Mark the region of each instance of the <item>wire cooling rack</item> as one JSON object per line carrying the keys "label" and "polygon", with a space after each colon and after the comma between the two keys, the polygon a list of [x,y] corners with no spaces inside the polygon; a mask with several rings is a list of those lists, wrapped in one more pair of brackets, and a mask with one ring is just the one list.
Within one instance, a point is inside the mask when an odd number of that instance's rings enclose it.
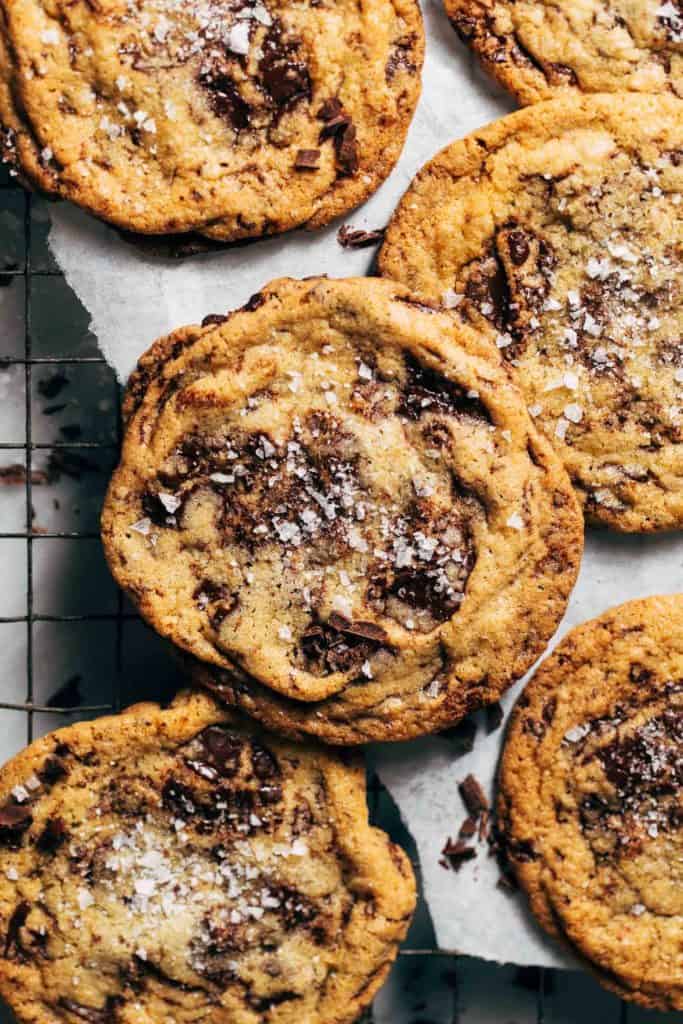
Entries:
{"label": "wire cooling rack", "polygon": [[[25,605],[19,614],[0,615],[0,625],[25,631],[20,651],[25,657],[25,693],[9,700],[5,681],[0,688],[0,721],[6,714],[23,717],[22,735],[11,750],[0,749],[0,760],[48,729],[81,718],[116,710],[136,699],[158,698],[165,693],[149,681],[154,675],[168,676],[167,692],[176,685],[170,659],[157,672],[149,670],[149,649],[159,643],[116,589],[106,610],[46,611],[38,599],[42,582],[36,570],[37,546],[49,541],[74,543],[68,558],[90,565],[94,556],[101,561],[96,514],[86,524],[77,520],[45,526],[36,519],[35,500],[38,487],[61,475],[77,481],[90,469],[99,472],[98,506],[110,468],[115,461],[121,438],[120,387],[94,343],[73,345],[68,336],[64,353],[43,323],[40,344],[36,344],[36,317],[45,298],[47,280],[64,281],[45,244],[44,201],[24,192],[0,164],[0,286],[23,285],[20,342],[0,347],[0,372],[14,371],[24,378],[16,383],[23,392],[23,438],[0,436],[0,483],[3,467],[10,472],[12,488],[23,491],[22,514],[0,532],[0,542],[18,542],[24,546]],[[363,1024],[528,1024],[562,1024],[585,1019],[618,1024],[636,1024],[641,1014],[598,990],[589,979],[560,972],[495,967],[435,947],[426,909],[422,906],[389,985],[363,1019]],[[89,366],[100,367],[97,438],[82,439],[79,426],[62,426],[59,439],[46,439],[45,429],[36,427],[36,389],[48,402],[54,389],[49,383]],[[100,644],[99,626],[108,625],[108,665],[104,678],[82,683],[78,675],[60,681],[54,693],[45,688],[44,677],[52,673],[56,659],[35,646],[37,631],[49,623],[54,643],[59,646],[68,628],[79,626],[81,648]],[[369,786],[372,817],[407,845],[411,844],[386,793],[374,776]],[[127,655],[126,629],[133,626],[146,632],[138,652],[139,676]],[[43,414],[65,407],[56,401]],[[0,1022],[11,1020],[0,1006]],[[84,577],[76,577],[72,584],[78,590]],[[3,665],[0,678],[6,681],[9,674]],[[103,388],[111,392],[108,400],[101,399]],[[0,633],[0,650],[7,652]]]}

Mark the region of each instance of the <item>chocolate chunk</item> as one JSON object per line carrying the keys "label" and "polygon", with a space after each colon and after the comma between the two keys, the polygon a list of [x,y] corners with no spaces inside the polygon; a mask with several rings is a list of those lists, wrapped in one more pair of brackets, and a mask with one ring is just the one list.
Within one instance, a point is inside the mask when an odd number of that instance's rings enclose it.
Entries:
{"label": "chocolate chunk", "polygon": [[236,84],[228,74],[216,66],[203,71],[198,76],[199,83],[209,94],[210,105],[216,115],[228,121],[237,132],[247,129],[251,123],[252,107],[241,96]]}
{"label": "chocolate chunk", "polygon": [[297,153],[295,160],[294,166],[296,170],[315,170],[319,169],[320,150],[316,149],[300,149]]}
{"label": "chocolate chunk", "polygon": [[338,117],[341,113],[343,108],[341,102],[336,96],[325,101],[318,111],[317,117],[324,121],[331,121]]}
{"label": "chocolate chunk", "polygon": [[43,831],[36,841],[36,847],[42,852],[50,854],[55,853],[65,840],[67,835],[65,823],[62,818],[54,818],[47,821]]}
{"label": "chocolate chunk", "polygon": [[335,146],[338,166],[341,173],[347,176],[354,174],[358,170],[359,164],[359,155],[357,139],[357,132],[354,124],[349,124],[335,136]]}
{"label": "chocolate chunk", "polygon": [[467,392],[455,382],[449,380],[435,369],[422,365],[411,355],[405,359],[406,373],[406,381],[403,387],[398,412],[409,420],[416,421],[425,413],[438,412],[478,419],[491,424],[491,417],[487,408],[478,397],[468,396]]}
{"label": "chocolate chunk", "polygon": [[158,494],[151,491],[144,491],[141,496],[141,507],[144,516],[152,521],[156,526],[167,528],[176,526],[177,522],[176,516],[181,513],[182,504],[172,516],[161,500]]}
{"label": "chocolate chunk", "polygon": [[557,697],[553,697],[544,703],[542,710],[542,717],[546,725],[550,725],[554,718],[557,706]]}
{"label": "chocolate chunk", "polygon": [[239,772],[240,757],[244,744],[240,737],[230,731],[225,727],[216,725],[207,727],[196,739],[204,753],[204,759],[200,761],[187,761],[188,765],[206,778],[231,777]]}
{"label": "chocolate chunk", "polygon": [[33,820],[31,811],[28,806],[19,805],[10,801],[0,807],[0,844],[15,847],[19,845],[22,835],[31,825]]}
{"label": "chocolate chunk", "polygon": [[504,715],[502,707],[498,702],[487,706],[485,711],[486,715],[486,729],[488,734],[491,734],[501,726]]}
{"label": "chocolate chunk", "polygon": [[510,231],[507,237],[510,255],[513,265],[520,266],[528,259],[530,251],[530,246],[525,232],[520,229],[515,229]]}
{"label": "chocolate chunk", "polygon": [[488,800],[483,789],[477,779],[470,773],[459,785],[459,791],[467,809],[470,815],[477,817],[489,808]]}
{"label": "chocolate chunk", "polygon": [[64,997],[60,997],[58,1001],[58,1006],[67,1012],[91,1024],[113,1024],[115,1017],[115,1009],[119,1001],[116,997],[108,997],[103,1008],[98,1008],[85,1005]]}
{"label": "chocolate chunk", "polygon": [[48,757],[37,775],[45,786],[51,786],[67,775],[68,771],[62,760],[57,757]]}
{"label": "chocolate chunk", "polygon": [[333,613],[327,623],[311,625],[301,639],[302,652],[311,669],[320,673],[342,672],[351,671],[360,667],[386,640],[386,633],[372,623],[359,622],[353,623]]}
{"label": "chocolate chunk", "polygon": [[202,319],[201,324],[202,327],[213,325],[220,325],[228,320],[228,316],[223,314],[209,314]]}
{"label": "chocolate chunk", "polygon": [[162,791],[163,806],[172,813],[174,817],[184,820],[189,820],[198,814],[198,807],[193,791],[188,787],[170,778],[165,784]]}
{"label": "chocolate chunk", "polygon": [[262,743],[252,738],[251,743],[251,756],[254,773],[260,781],[266,782],[280,777],[281,771],[276,755]]}
{"label": "chocolate chunk", "polygon": [[289,106],[302,99],[310,99],[311,91],[311,79],[306,65],[295,57],[300,44],[298,40],[287,40],[283,38],[281,24],[276,20],[269,30],[262,46],[263,54],[259,63],[259,70],[262,80],[263,88],[277,107]]}
{"label": "chocolate chunk", "polygon": [[422,570],[408,570],[398,573],[388,592],[410,607],[429,612],[436,621],[444,621],[452,616],[460,605],[460,593],[454,588],[445,588],[441,574],[437,571],[426,569]]}
{"label": "chocolate chunk", "polygon": [[416,36],[414,33],[398,40],[393,46],[388,60],[385,67],[385,75],[387,82],[391,82],[399,72],[405,72],[411,74],[417,73],[417,67],[414,61],[411,59],[415,50]]}
{"label": "chocolate chunk", "polygon": [[454,841],[449,837],[441,852],[448,863],[455,871],[459,871],[463,864],[467,861],[474,859],[477,855],[476,849],[467,845],[464,841],[460,840]]}
{"label": "chocolate chunk", "polygon": [[345,248],[359,249],[371,246],[376,244],[383,240],[385,232],[384,228],[369,230],[353,229],[348,225],[342,225],[337,234],[338,243]]}
{"label": "chocolate chunk", "polygon": [[324,109],[326,115],[321,118],[326,122],[320,132],[320,142],[333,138],[338,166],[340,172],[345,175],[353,174],[358,168],[359,160],[356,129],[349,115],[344,112],[339,101],[327,101],[320,110],[319,117]]}
{"label": "chocolate chunk", "polygon": [[15,953],[21,952],[20,933],[25,924],[31,909],[30,904],[26,902],[21,902],[14,911],[9,921],[4,948],[4,955],[7,959]]}

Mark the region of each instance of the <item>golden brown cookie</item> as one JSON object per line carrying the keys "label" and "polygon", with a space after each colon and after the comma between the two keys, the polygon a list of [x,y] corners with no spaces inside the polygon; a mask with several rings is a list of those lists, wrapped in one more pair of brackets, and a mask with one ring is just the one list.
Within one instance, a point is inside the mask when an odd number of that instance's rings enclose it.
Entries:
{"label": "golden brown cookie", "polygon": [[307,1],[296,5],[277,0],[196,0],[180,5],[161,0],[53,0],[2,0],[0,7],[0,149],[35,185],[71,200],[123,229],[151,234],[197,231],[221,241],[262,236],[297,226],[319,227],[368,198],[386,177],[400,153],[419,93],[425,39],[417,0]]}
{"label": "golden brown cookie", "polygon": [[[204,327],[183,329],[154,345],[131,380],[126,405],[128,424],[120,466],[113,477],[102,518],[104,545],[113,573],[151,624],[186,651],[231,674],[247,687],[234,700],[283,731],[313,733],[330,742],[352,743],[374,738],[398,739],[434,730],[493,700],[530,666],[556,628],[577,573],[582,546],[582,522],[569,481],[554,453],[537,432],[494,346],[446,314],[416,302],[400,285],[375,279],[338,280],[275,281],[229,318],[209,317]],[[270,697],[287,709],[276,720],[270,710]]]}
{"label": "golden brown cookie", "polygon": [[518,701],[508,732],[500,775],[500,822],[505,834],[507,855],[539,921],[552,934],[562,937],[594,968],[600,981],[626,998],[656,1009],[683,1010],[683,803],[681,797],[683,769],[683,595],[631,601],[572,631],[541,667]]}
{"label": "golden brown cookie", "polygon": [[415,903],[415,882],[407,857],[381,831],[368,827],[362,764],[311,746],[296,746],[263,733],[198,693],[181,695],[168,710],[142,704],[121,715],[75,725],[40,739],[0,771],[0,930],[0,991],[22,1024],[164,1024],[191,1020],[208,1024],[351,1024],[382,984],[407,929]]}
{"label": "golden brown cookie", "polygon": [[673,93],[683,98],[683,13],[677,0],[582,0],[468,0],[444,0],[447,14],[461,39],[471,47],[489,73],[526,105],[559,95],[631,91],[641,93]]}
{"label": "golden brown cookie", "polygon": [[560,99],[513,114],[447,147],[419,172],[392,219],[380,257],[381,272],[458,311],[480,329],[492,332],[506,360],[515,367],[532,416],[564,461],[590,519],[623,531],[652,531],[683,526],[683,280],[680,271],[683,248],[683,102],[671,97],[623,95]]}

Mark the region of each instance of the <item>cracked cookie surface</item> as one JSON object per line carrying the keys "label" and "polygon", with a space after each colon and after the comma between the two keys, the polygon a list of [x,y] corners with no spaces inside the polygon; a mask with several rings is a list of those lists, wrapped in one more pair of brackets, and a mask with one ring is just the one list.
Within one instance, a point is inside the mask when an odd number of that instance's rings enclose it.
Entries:
{"label": "cracked cookie surface", "polygon": [[540,438],[493,344],[445,314],[417,302],[399,284],[371,279],[337,281],[276,281],[229,318],[209,317],[204,327],[186,328],[153,346],[130,381],[124,410],[128,421],[121,463],[112,480],[102,520],[105,547],[113,573],[154,628],[214,668],[223,695],[279,730],[344,743],[403,738],[443,727],[497,696],[535,660],[562,616],[583,549],[581,516],[567,477],[549,445]]}
{"label": "cracked cookie surface", "polygon": [[415,901],[414,877],[406,855],[381,832],[368,826],[363,765],[348,757],[276,739],[199,694],[183,694],[167,709],[142,704],[123,714],[69,727],[36,742],[0,771],[0,925],[4,943],[0,960],[0,991],[23,1024],[131,1024],[194,1021],[209,1024],[351,1024],[382,983],[408,927]]}
{"label": "cracked cookie surface", "polygon": [[674,98],[625,95],[556,100],[513,114],[447,147],[418,173],[391,221],[379,259],[382,273],[449,307],[495,337],[505,358],[515,368],[531,414],[562,457],[590,518],[624,531],[647,531],[680,527],[683,523],[683,313],[680,267],[683,250],[683,102]]}
{"label": "cracked cookie surface", "polygon": [[73,201],[125,230],[154,234],[196,231],[220,241],[257,237],[301,225],[319,227],[366,199],[386,177],[398,157],[419,95],[424,42],[420,11],[416,0],[308,1],[295,5],[276,0],[197,0],[180,5],[172,0],[76,0],[2,0],[0,7],[0,151],[35,185]]}
{"label": "cracked cookie surface", "polygon": [[594,968],[600,981],[624,997],[653,1008],[683,1010],[682,928],[683,770],[683,595],[633,600],[571,631],[525,689],[513,713],[501,765],[499,811],[506,852],[537,918],[550,933],[562,938]]}
{"label": "cracked cookie surface", "polygon": [[678,0],[592,0],[580,3],[574,0],[445,0],[446,11],[457,33],[479,58],[487,71],[526,105],[551,98],[559,94],[630,91],[645,93],[672,93],[683,98],[683,8]]}

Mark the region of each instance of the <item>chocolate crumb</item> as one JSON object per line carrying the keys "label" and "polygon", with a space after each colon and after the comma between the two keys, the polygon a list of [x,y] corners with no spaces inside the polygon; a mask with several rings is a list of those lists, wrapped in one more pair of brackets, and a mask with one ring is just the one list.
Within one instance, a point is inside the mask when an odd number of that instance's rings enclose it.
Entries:
{"label": "chocolate crumb", "polygon": [[[25,466],[17,463],[0,468],[0,485],[10,486],[25,484],[27,475]],[[39,470],[31,470],[31,483],[34,485],[42,485],[48,482],[46,473]]]}
{"label": "chocolate crumb", "polygon": [[454,841],[449,837],[441,852],[446,861],[457,873],[465,862],[474,859],[477,855],[477,851],[472,847],[467,845],[464,841],[460,840]]}
{"label": "chocolate crumb", "polygon": [[354,229],[345,224],[341,226],[337,234],[338,243],[344,248],[358,249],[368,247],[377,244],[383,240],[385,232],[384,228],[370,230]]}

